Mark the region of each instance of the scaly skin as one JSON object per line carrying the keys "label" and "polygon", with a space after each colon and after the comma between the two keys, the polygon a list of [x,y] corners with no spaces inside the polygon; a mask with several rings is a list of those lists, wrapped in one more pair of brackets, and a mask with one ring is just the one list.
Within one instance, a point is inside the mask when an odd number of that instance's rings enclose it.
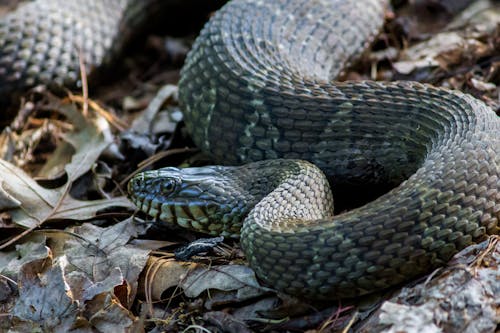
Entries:
{"label": "scaly skin", "polygon": [[35,0],[21,5],[15,10],[0,18],[0,106],[4,108],[18,104],[19,98],[26,90],[39,84],[43,84],[55,90],[77,88],[80,84],[80,58],[85,65],[88,75],[102,72],[103,68],[112,65],[130,39],[142,31],[151,13],[166,8],[171,1],[153,0]]}
{"label": "scaly skin", "polygon": [[[486,105],[466,94],[412,82],[335,82],[331,80],[361,50],[383,22],[383,2],[374,0],[352,1],[256,1],[234,0],[218,12],[201,32],[186,61],[179,86],[187,126],[198,146],[223,164],[240,164],[264,159],[287,158],[308,160],[321,169],[335,187],[353,184],[399,184],[393,190],[364,206],[333,217],[331,195],[323,192],[326,186],[316,168],[302,163],[297,173],[285,171],[296,168],[296,161],[266,162],[219,170],[221,174],[206,176],[206,168],[147,172],[132,180],[129,190],[132,200],[145,212],[168,223],[177,223],[203,232],[232,234],[242,224],[241,243],[251,267],[268,284],[287,293],[312,298],[351,297],[398,284],[446,263],[458,250],[498,232],[500,205],[500,121]],[[172,171],[177,179],[174,191],[157,192]],[[273,190],[263,189],[261,184],[269,181],[277,187]],[[240,214],[239,219],[225,215],[228,210]],[[184,184],[189,184],[189,197],[184,196]],[[280,181],[267,168],[276,168]],[[181,223],[176,214],[182,211]],[[248,199],[248,193],[259,195]],[[172,213],[161,215],[157,211]]]}

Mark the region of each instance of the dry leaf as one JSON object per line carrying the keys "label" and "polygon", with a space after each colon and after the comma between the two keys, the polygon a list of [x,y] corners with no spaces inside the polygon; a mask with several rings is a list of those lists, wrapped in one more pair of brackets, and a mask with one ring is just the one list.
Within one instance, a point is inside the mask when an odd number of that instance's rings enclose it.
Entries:
{"label": "dry leaf", "polygon": [[360,332],[443,332],[494,332],[497,327],[500,290],[500,238],[493,236],[489,240],[474,246],[468,247],[456,255],[445,269],[440,270],[432,280],[423,282],[411,288],[403,288],[396,296],[385,302],[377,312],[361,327]]}
{"label": "dry leaf", "polygon": [[191,297],[198,297],[202,292],[214,289],[225,291],[236,291],[237,296],[240,301],[261,295],[270,291],[270,289],[260,286],[256,279],[254,271],[247,266],[239,265],[225,265],[208,268],[206,267],[201,267],[189,272],[181,284],[186,296]]}
{"label": "dry leaf", "polygon": [[64,277],[64,270],[67,263],[63,260],[52,266],[51,255],[43,260],[37,260],[24,264],[19,274],[19,296],[12,312],[12,315],[23,321],[37,323],[46,330],[57,332],[64,332],[70,329],[78,314],[78,303],[72,298]]}
{"label": "dry leaf", "polygon": [[[37,226],[47,220],[54,219],[86,220],[95,217],[97,212],[106,209],[113,207],[122,207],[130,209],[135,209],[132,203],[125,197],[118,197],[114,198],[90,201],[83,201],[74,199],[69,196],[67,185],[56,189],[47,189],[41,186],[22,170],[7,162],[0,159],[0,202],[5,202],[10,203],[0,209],[9,212],[14,223],[26,228],[32,228]],[[75,170],[73,174],[78,174],[82,169]]]}
{"label": "dry leaf", "polygon": [[172,287],[177,287],[188,272],[199,266],[195,263],[182,262],[172,259],[166,259],[154,257],[150,257],[147,264],[145,277],[144,275],[140,282],[143,287],[141,289],[150,301],[155,301],[162,300],[162,294],[168,289]]}
{"label": "dry leaf", "polygon": [[129,284],[130,290],[127,303],[131,304],[136,295],[138,278],[147,261],[149,251],[138,248],[127,243],[132,239],[138,236],[138,231],[132,219],[129,219],[106,228],[103,228],[87,223],[79,227],[72,228],[74,233],[81,236],[81,238],[72,238],[67,241],[64,248],[64,252],[73,268],[72,270],[77,270],[86,274],[90,277],[94,283],[105,280],[118,267],[121,271],[124,280]]}
{"label": "dry leaf", "polygon": [[492,4],[486,0],[481,0],[472,5],[458,17],[450,23],[445,31],[438,33],[428,40],[416,44],[405,50],[398,61],[393,64],[394,69],[400,73],[406,75],[418,69],[434,67],[440,67],[446,70],[451,66],[461,64],[464,59],[477,59],[491,52],[491,46],[485,44],[480,41],[483,37],[493,34],[499,23],[500,25],[500,8]]}

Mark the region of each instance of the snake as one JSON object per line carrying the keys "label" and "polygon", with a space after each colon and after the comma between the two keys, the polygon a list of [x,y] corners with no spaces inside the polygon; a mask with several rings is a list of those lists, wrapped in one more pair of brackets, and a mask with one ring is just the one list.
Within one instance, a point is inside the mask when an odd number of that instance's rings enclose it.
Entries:
{"label": "snake", "polygon": [[[381,29],[388,4],[386,0],[232,0],[214,14],[197,37],[185,61],[179,83],[179,99],[187,128],[195,144],[212,158],[215,165],[180,169],[171,167],[142,172],[134,176],[128,184],[129,197],[136,206],[161,224],[181,226],[207,234],[238,238],[250,266],[264,283],[282,292],[299,297],[318,299],[354,297],[398,285],[444,265],[460,250],[498,232],[500,212],[500,119],[485,103],[468,94],[417,82],[339,81],[339,76],[362,55]],[[35,84],[75,85],[79,83],[78,56],[96,70],[111,62],[123,48],[125,36],[134,34],[132,27],[140,26],[142,14],[167,1],[137,0],[87,1],[39,0],[20,7],[0,20],[0,99],[12,98],[17,92]],[[334,192],[343,188],[368,188],[388,183],[391,189],[369,202],[346,211],[334,212]]]}

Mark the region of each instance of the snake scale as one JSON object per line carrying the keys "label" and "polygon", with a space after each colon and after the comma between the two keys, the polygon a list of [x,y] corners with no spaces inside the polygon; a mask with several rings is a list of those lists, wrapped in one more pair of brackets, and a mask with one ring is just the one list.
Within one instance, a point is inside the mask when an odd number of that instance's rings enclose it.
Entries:
{"label": "snake scale", "polygon": [[[446,263],[458,250],[498,232],[500,212],[500,120],[484,103],[466,94],[415,82],[335,82],[340,72],[357,58],[381,27],[387,2],[379,0],[233,0],[216,13],[201,32],[187,58],[179,81],[179,96],[187,127],[197,145],[218,163],[237,166],[214,166],[182,169],[168,168],[137,174],[129,184],[129,195],[139,208],[157,219],[212,234],[240,237],[241,243],[250,265],[261,279],[275,288],[291,294],[311,298],[351,297],[398,284]],[[161,1],[114,0],[110,1],[37,0],[0,19],[0,97],[4,100],[37,83],[75,85],[78,81],[78,56],[83,56],[90,67],[100,68],[116,57],[131,29],[141,25],[142,12],[154,9]],[[393,183],[392,190],[365,205],[334,216],[331,186]]]}

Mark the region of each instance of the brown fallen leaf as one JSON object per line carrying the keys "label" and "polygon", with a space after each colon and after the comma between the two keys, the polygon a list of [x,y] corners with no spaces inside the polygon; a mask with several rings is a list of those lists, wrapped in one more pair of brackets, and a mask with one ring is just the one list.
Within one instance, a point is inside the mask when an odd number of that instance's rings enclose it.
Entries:
{"label": "brown fallen leaf", "polygon": [[182,281],[180,285],[183,289],[186,296],[191,297],[197,297],[203,292],[213,289],[236,293],[236,297],[241,301],[256,297],[272,291],[272,289],[263,287],[258,283],[253,270],[246,266],[240,265],[222,265],[214,267],[199,267],[194,270],[190,271]]}
{"label": "brown fallen leaf", "polygon": [[69,292],[64,276],[64,270],[67,263],[63,260],[52,265],[52,255],[49,251],[46,258],[35,260],[28,262],[21,267],[18,280],[19,288],[19,296],[12,311],[12,315],[25,323],[36,323],[50,331],[62,331],[70,329],[78,314],[78,303],[74,300]]}
{"label": "brown fallen leaf", "polygon": [[144,226],[136,224],[131,218],[108,227],[104,228],[87,223],[77,227],[70,227],[63,231],[55,231],[45,230],[34,233],[25,239],[25,243],[18,243],[15,250],[0,252],[0,272],[18,283],[19,295],[16,299],[9,322],[19,331],[39,331],[41,327],[48,331],[65,332],[76,326],[83,332],[102,331],[123,331],[130,330],[137,325],[137,317],[129,310],[136,298],[138,278],[146,263],[149,251],[130,244],[130,240],[137,237],[144,232]]}
{"label": "brown fallen leaf", "polygon": [[55,189],[46,189],[21,169],[4,160],[0,160],[0,209],[9,213],[13,222],[19,226],[30,229],[36,228],[48,220],[62,219],[79,220],[87,220],[96,216],[97,212],[112,207],[121,207],[133,210],[134,206],[125,197],[107,198],[102,200],[84,201],[70,197],[69,191],[74,181],[92,169],[97,160],[106,148],[113,142],[108,121],[96,112],[92,117],[84,117],[78,109],[70,104],[64,104],[54,109],[64,115],[71,123],[73,130],[63,136],[64,140],[58,146],[38,175],[40,177],[51,178],[64,171],[67,176],[67,183]]}
{"label": "brown fallen leaf", "polygon": [[[87,220],[96,216],[97,212],[112,207],[120,207],[127,208],[131,210],[135,209],[134,205],[125,197],[118,197],[106,199],[87,201],[78,200],[69,196],[69,183],[59,188],[53,189],[47,189],[41,186],[22,170],[7,162],[0,159],[0,202],[5,203],[0,209],[5,210],[11,215],[13,222],[20,226],[27,228],[34,228],[39,226],[47,220],[61,219],[80,220]],[[74,172],[79,173],[83,170],[79,169]]]}
{"label": "brown fallen leaf", "polygon": [[139,281],[139,295],[145,298],[148,308],[150,314],[154,314],[153,303],[164,299],[162,297],[165,291],[173,287],[177,287],[188,272],[199,266],[196,263],[180,262],[173,259],[160,258],[152,256],[148,260],[144,273]]}
{"label": "brown fallen leaf", "polygon": [[93,112],[92,116],[84,117],[81,111],[71,104],[64,104],[53,109],[62,114],[71,122],[72,129],[69,133],[61,134],[63,140],[57,144],[55,151],[50,155],[46,163],[37,174],[37,178],[51,178],[57,176],[62,172],[66,172],[70,183],[91,169],[93,165],[105,149],[113,143],[113,138],[110,132],[110,126],[107,120],[98,114]]}
{"label": "brown fallen leaf", "polygon": [[446,268],[438,270],[425,281],[413,287],[403,288],[396,296],[385,302],[381,306],[359,330],[359,332],[464,332],[495,332],[499,321],[498,313],[500,294],[500,237],[492,236],[490,240],[467,248],[456,255]]}
{"label": "brown fallen leaf", "polygon": [[64,254],[74,270],[84,272],[94,281],[101,281],[105,279],[118,267],[129,287],[128,295],[126,304],[132,304],[136,294],[139,275],[143,269],[147,261],[149,250],[145,250],[129,244],[128,243],[132,238],[136,238],[142,231],[130,218],[106,228],[103,228],[87,223],[80,226],[67,229],[80,236],[80,238],[72,237],[64,245]]}
{"label": "brown fallen leaf", "polygon": [[33,234],[26,238],[24,243],[17,244],[14,250],[10,251],[0,251],[0,273],[3,275],[8,277],[13,280],[17,280],[19,271],[24,264],[38,260],[46,259],[52,251],[45,245],[46,237],[42,235],[37,235]]}
{"label": "brown fallen leaf", "polygon": [[480,0],[475,3],[465,10],[457,17],[441,32],[434,35],[429,39],[422,42],[418,43],[403,51],[399,60],[393,63],[394,69],[401,74],[407,75],[416,70],[439,67],[447,71],[451,67],[462,64],[466,60],[470,62],[475,59],[479,59],[489,53],[494,52],[491,46],[480,41],[494,32],[500,22],[500,10],[498,7],[486,0]]}

